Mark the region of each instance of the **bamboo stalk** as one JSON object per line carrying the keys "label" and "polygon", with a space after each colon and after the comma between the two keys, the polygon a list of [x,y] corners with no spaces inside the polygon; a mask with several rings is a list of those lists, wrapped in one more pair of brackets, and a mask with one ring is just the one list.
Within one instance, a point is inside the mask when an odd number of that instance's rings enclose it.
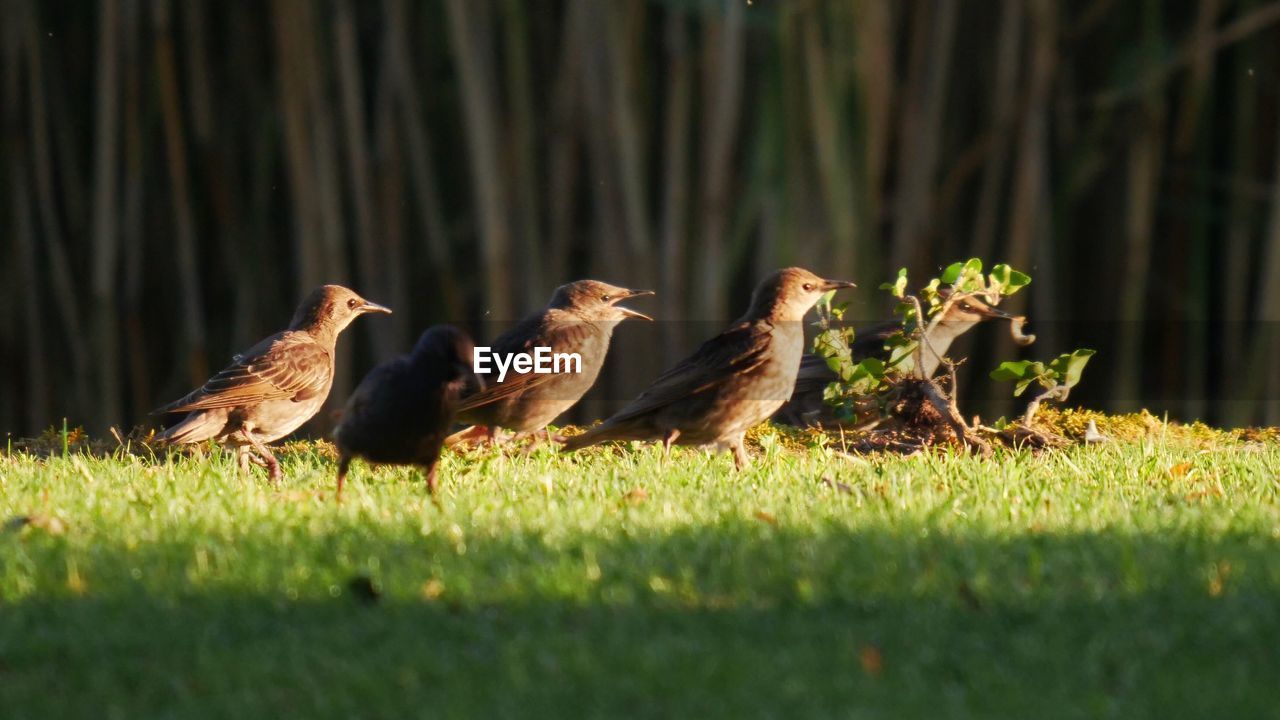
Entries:
{"label": "bamboo stalk", "polygon": [[701,218],[699,233],[701,237],[700,269],[691,317],[699,315],[709,319],[723,320],[727,315],[727,298],[722,286],[733,270],[726,266],[725,246],[731,198],[733,150],[738,138],[738,120],[743,78],[744,32],[742,3],[726,0],[723,14],[710,17],[704,21],[703,93],[701,110],[704,120],[700,136],[702,180],[699,211]]}
{"label": "bamboo stalk", "polygon": [[124,90],[122,111],[123,123],[123,194],[121,223],[120,227],[123,274],[124,357],[128,366],[130,408],[128,417],[134,417],[156,404],[157,398],[153,397],[147,359],[148,350],[141,314],[143,302],[143,279],[145,259],[143,220],[143,205],[145,194],[145,167],[142,110],[142,81],[143,49],[141,45],[142,0],[125,0],[122,9],[122,63]]}
{"label": "bamboo stalk", "polygon": [[315,176],[314,160],[310,151],[312,144],[308,105],[301,76],[306,70],[300,66],[299,31],[293,14],[294,0],[273,0],[272,9],[279,69],[277,73],[279,104],[281,108],[294,230],[295,294],[300,295],[323,280],[324,270],[316,256],[310,251],[310,244],[319,234],[318,194],[314,188]]}
{"label": "bamboo stalk", "polygon": [[1249,396],[1260,399],[1260,409],[1251,419],[1273,426],[1280,423],[1280,286],[1274,279],[1280,278],[1280,118],[1277,118],[1274,146],[1275,157],[1269,219],[1267,224],[1259,268],[1261,282],[1255,325],[1250,346],[1250,358],[1246,375],[1251,390]]}
{"label": "bamboo stalk", "polygon": [[532,60],[529,45],[530,28],[524,0],[502,0],[506,80],[506,96],[509,100],[508,160],[515,225],[513,231],[515,257],[521,272],[516,274],[520,307],[535,307],[545,302],[545,287],[557,285],[559,278],[545,278],[542,259],[544,252],[538,201],[539,169],[534,137],[538,127],[532,95],[534,84],[530,67]]}
{"label": "bamboo stalk", "polygon": [[[1251,247],[1254,236],[1253,199],[1246,193],[1236,188],[1228,202],[1226,237],[1223,249],[1224,259],[1220,276],[1222,318],[1221,363],[1222,387],[1220,409],[1222,421],[1231,427],[1247,423],[1253,402],[1248,393],[1246,325],[1249,319]],[[1235,107],[1231,138],[1231,168],[1236,176],[1251,177],[1256,173],[1258,162],[1258,83],[1252,73],[1244,69],[1253,67],[1258,59],[1257,43],[1250,43],[1240,48],[1232,85]],[[1242,12],[1252,11],[1253,0],[1243,0]]]}
{"label": "bamboo stalk", "polygon": [[855,266],[854,252],[857,243],[854,182],[851,176],[853,165],[846,157],[846,149],[837,117],[840,94],[830,77],[827,54],[824,50],[816,13],[809,12],[803,18],[803,42],[814,153],[833,245],[834,265],[828,274],[840,274]]}
{"label": "bamboo stalk", "polygon": [[97,376],[97,417],[94,422],[102,429],[121,420],[119,384],[119,313],[115,290],[118,262],[117,174],[118,132],[118,50],[120,14],[118,0],[102,0],[100,16],[95,143],[95,172],[92,292],[93,296],[93,327]]}
{"label": "bamboo stalk", "polygon": [[[1207,407],[1206,386],[1208,363],[1208,310],[1211,305],[1208,282],[1207,218],[1204,213],[1196,213],[1189,221],[1177,223],[1169,237],[1172,246],[1186,246],[1187,252],[1175,253],[1177,270],[1170,274],[1170,280],[1185,288],[1186,316],[1182,333],[1171,332],[1166,346],[1172,355],[1184,359],[1180,367],[1170,362],[1164,384],[1169,387],[1183,386],[1182,417],[1190,419],[1204,419]],[[1205,150],[1207,143],[1196,143],[1197,138],[1209,139],[1214,117],[1202,117],[1206,99],[1212,91],[1210,82],[1215,63],[1212,41],[1215,24],[1222,10],[1220,0],[1200,0],[1192,36],[1196,49],[1173,131],[1174,164],[1195,166],[1195,173],[1182,173],[1175,179],[1172,195],[1187,207],[1194,207],[1197,188],[1205,186],[1210,160]]]}
{"label": "bamboo stalk", "polygon": [[[883,211],[885,174],[888,167],[891,149],[893,106],[896,99],[893,80],[895,73],[893,7],[889,0],[864,0],[854,5],[856,38],[858,83],[862,99],[862,113],[865,118],[865,138],[862,143],[865,154],[864,169],[867,201],[868,229],[874,228]],[[1005,0],[1012,3],[1019,0]]]}
{"label": "bamboo stalk", "polygon": [[609,112],[617,156],[617,172],[627,254],[627,267],[638,285],[651,286],[652,268],[648,203],[646,183],[644,128],[636,108],[636,69],[625,50],[632,45],[637,34],[643,33],[644,28],[636,19],[636,3],[632,0],[625,4],[615,2],[610,5],[611,12],[606,14],[607,29],[612,39],[605,47],[612,76],[608,88]]}
{"label": "bamboo stalk", "polygon": [[177,79],[177,66],[171,34],[168,0],[156,0],[152,6],[152,18],[155,37],[155,54],[164,130],[170,192],[174,211],[177,275],[182,292],[179,319],[187,372],[183,383],[194,387],[204,382],[209,374],[205,351],[206,339],[202,294],[202,277],[199,271],[198,247],[199,241],[190,204],[189,177]]}
{"label": "bamboo stalk", "polygon": [[484,15],[489,9],[489,0],[446,0],[449,32],[460,80],[474,205],[478,219],[481,257],[484,270],[484,309],[496,318],[513,318],[515,312],[511,290],[511,235],[507,213],[506,185],[500,171],[497,119],[499,110],[494,93],[494,75],[492,67],[492,42]]}
{"label": "bamboo stalk", "polygon": [[76,290],[75,273],[67,248],[67,238],[62,220],[57,209],[52,152],[49,131],[50,119],[46,111],[47,86],[43,58],[39,43],[34,8],[28,5],[23,12],[24,21],[16,24],[22,27],[25,41],[28,75],[28,103],[32,150],[33,154],[30,158],[34,173],[38,217],[43,236],[52,291],[62,336],[70,354],[70,411],[89,411],[89,384],[92,380],[88,357],[89,353],[84,335],[82,318]]}
{"label": "bamboo stalk", "polygon": [[[662,198],[660,300],[664,318],[672,320],[681,317],[686,307],[686,268],[689,178],[688,158],[692,120],[692,70],[686,17],[681,11],[668,9],[666,16],[664,42],[667,81],[665,101]],[[664,362],[672,362],[684,343],[684,323],[671,321],[663,324]]]}
{"label": "bamboo stalk", "polygon": [[[1128,155],[1128,201],[1125,228],[1125,250],[1117,329],[1117,354],[1112,396],[1123,407],[1132,407],[1139,397],[1143,379],[1143,341],[1151,259],[1152,236],[1155,224],[1156,199],[1163,158],[1164,132],[1164,107],[1153,94],[1148,96],[1139,114],[1140,129]],[[1144,34],[1147,62],[1154,62],[1159,25],[1149,2]]]}
{"label": "bamboo stalk", "polygon": [[1015,121],[1015,101],[1019,71],[1021,67],[1021,47],[1024,19],[1025,0],[1003,0],[996,54],[996,72],[993,87],[991,114],[992,147],[986,163],[975,214],[974,229],[969,254],[975,257],[989,258],[994,248],[999,222],[999,205],[1005,183],[1005,171],[1008,161],[1010,145],[1006,140],[1008,130]]}
{"label": "bamboo stalk", "polygon": [[421,95],[415,81],[406,36],[409,20],[405,0],[386,0],[383,11],[386,16],[385,33],[389,61],[397,96],[401,127],[405,136],[409,167],[414,187],[416,200],[413,205],[423,229],[429,264],[427,270],[439,279],[439,297],[446,318],[459,318],[463,310],[463,302],[454,273],[446,272],[452,265],[449,249],[449,236],[435,177],[431,139],[420,108]]}
{"label": "bamboo stalk", "polygon": [[583,84],[582,60],[585,43],[585,0],[571,0],[566,7],[562,35],[551,92],[548,162],[549,182],[547,203],[548,209],[549,258],[546,267],[547,274],[554,277],[565,277],[569,271],[570,250],[575,230],[574,214],[578,191],[581,125],[579,121],[581,111]]}
{"label": "bamboo stalk", "polygon": [[23,374],[15,382],[15,392],[5,394],[28,428],[35,430],[47,427],[50,419],[47,370],[50,366],[44,335],[45,324],[41,314],[42,298],[30,198],[27,189],[25,153],[27,145],[20,131],[20,82],[22,38],[17,23],[9,23],[7,27],[0,27],[4,40],[4,104],[0,111],[3,122],[4,142],[7,158],[12,226],[14,230],[17,258],[14,288],[10,289],[21,311],[24,341],[21,345],[25,351]]}
{"label": "bamboo stalk", "polygon": [[[370,160],[362,99],[364,91],[360,75],[359,51],[354,22],[354,10],[350,0],[337,0],[334,17],[335,59],[345,135],[347,192],[356,214],[355,235],[357,270],[362,292],[375,296],[383,294],[387,285],[382,269],[391,263],[380,241],[379,223],[373,197]],[[390,324],[366,323],[377,357],[386,357],[394,352],[396,345]]]}
{"label": "bamboo stalk", "polygon": [[627,265],[624,212],[620,194],[609,103],[610,61],[609,46],[614,39],[598,30],[606,25],[610,5],[585,0],[583,7],[584,23],[597,31],[587,37],[583,47],[586,58],[582,73],[587,159],[591,185],[592,213],[594,227],[586,247],[589,253],[591,274],[606,275]]}

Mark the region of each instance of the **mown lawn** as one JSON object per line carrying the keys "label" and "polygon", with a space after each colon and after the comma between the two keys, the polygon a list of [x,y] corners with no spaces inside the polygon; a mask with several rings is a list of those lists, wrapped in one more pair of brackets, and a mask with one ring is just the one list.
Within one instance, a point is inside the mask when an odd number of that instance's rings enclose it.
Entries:
{"label": "mown lawn", "polygon": [[842,457],[831,449],[787,450],[767,432],[753,470],[736,476],[729,458],[682,450],[665,462],[654,448],[560,456],[549,450],[448,456],[437,507],[412,471],[358,467],[342,505],[332,500],[333,466],[321,448],[297,448],[283,456],[287,479],[280,488],[237,475],[230,455],[173,458],[0,455],[0,697],[0,716],[8,718],[520,716],[737,717],[1276,717],[1280,708],[1280,445],[1161,437],[1045,453],[999,452],[989,460],[950,455]]}

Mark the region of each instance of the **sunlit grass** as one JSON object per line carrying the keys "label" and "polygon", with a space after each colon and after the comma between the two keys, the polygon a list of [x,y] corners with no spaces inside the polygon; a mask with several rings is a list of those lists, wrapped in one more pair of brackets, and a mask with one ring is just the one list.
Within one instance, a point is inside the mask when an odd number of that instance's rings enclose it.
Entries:
{"label": "sunlit grass", "polygon": [[189,458],[0,455],[0,662],[0,706],[5,717],[536,715],[759,716],[1260,716],[1280,706],[1274,681],[1280,666],[1280,445],[1269,442],[1208,443],[1161,437],[1039,454],[1003,451],[988,459],[951,455],[843,457],[833,446],[800,450],[766,432],[751,471],[735,475],[727,455],[605,448],[564,457],[548,449],[447,455],[437,505],[414,470],[357,466],[341,505],[333,501],[333,464],[321,447],[301,446],[283,454],[286,482],[239,476],[228,453]]}

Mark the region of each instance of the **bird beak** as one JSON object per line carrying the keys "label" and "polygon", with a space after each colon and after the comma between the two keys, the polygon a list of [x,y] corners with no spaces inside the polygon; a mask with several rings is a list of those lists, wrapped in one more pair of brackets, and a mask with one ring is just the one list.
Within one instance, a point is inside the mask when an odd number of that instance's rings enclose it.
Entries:
{"label": "bird beak", "polygon": [[989,305],[984,305],[980,312],[984,315],[991,318],[1009,320],[1014,320],[1016,317],[1009,313]]}
{"label": "bird beak", "polygon": [[[637,311],[625,307],[614,305],[625,317],[649,321],[653,321],[653,318]],[[656,295],[653,290],[627,290],[625,295],[617,299],[620,300],[633,297]]]}
{"label": "bird beak", "polygon": [[855,288],[856,284],[849,281],[824,279],[821,289],[825,291],[847,288]]}
{"label": "bird beak", "polygon": [[392,310],[387,307],[370,301],[364,300],[358,308],[361,313],[373,313],[392,314]]}

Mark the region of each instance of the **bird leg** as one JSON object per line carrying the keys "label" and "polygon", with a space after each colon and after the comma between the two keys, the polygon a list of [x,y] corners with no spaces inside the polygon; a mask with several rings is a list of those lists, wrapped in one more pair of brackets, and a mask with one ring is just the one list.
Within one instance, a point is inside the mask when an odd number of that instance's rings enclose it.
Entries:
{"label": "bird leg", "polygon": [[680,435],[680,431],[677,429],[670,429],[663,439],[663,448],[664,458],[668,456],[672,445],[676,442]]}
{"label": "bird leg", "polygon": [[437,462],[433,462],[428,466],[426,467],[424,474],[429,494],[435,499],[437,486]]}
{"label": "bird leg", "polygon": [[344,454],[339,459],[337,474],[337,484],[335,496],[335,501],[340,502],[346,476],[348,472],[351,461],[351,457]]}
{"label": "bird leg", "polygon": [[258,455],[258,459],[264,464],[268,471],[268,479],[274,484],[278,482],[282,477],[282,473],[278,461],[272,453],[257,439],[249,429],[243,428],[240,433],[247,441]]}
{"label": "bird leg", "polygon": [[459,444],[469,444],[473,442],[482,445],[484,441],[493,441],[493,429],[489,427],[481,425],[472,425],[447,437],[444,443],[445,447],[452,447]]}
{"label": "bird leg", "polygon": [[246,475],[250,474],[250,464],[263,465],[262,461],[253,454],[248,446],[242,445],[237,448],[237,460],[240,473]]}
{"label": "bird leg", "polygon": [[744,445],[744,438],[740,435],[733,440],[730,446],[734,455],[735,468],[739,471],[745,470],[749,464],[750,459]]}
{"label": "bird leg", "polygon": [[470,445],[474,442],[478,447],[487,443],[496,447],[503,444],[499,436],[498,429],[487,425],[471,425],[471,427],[459,430],[451,436],[444,438],[444,447],[452,447],[458,445]]}

